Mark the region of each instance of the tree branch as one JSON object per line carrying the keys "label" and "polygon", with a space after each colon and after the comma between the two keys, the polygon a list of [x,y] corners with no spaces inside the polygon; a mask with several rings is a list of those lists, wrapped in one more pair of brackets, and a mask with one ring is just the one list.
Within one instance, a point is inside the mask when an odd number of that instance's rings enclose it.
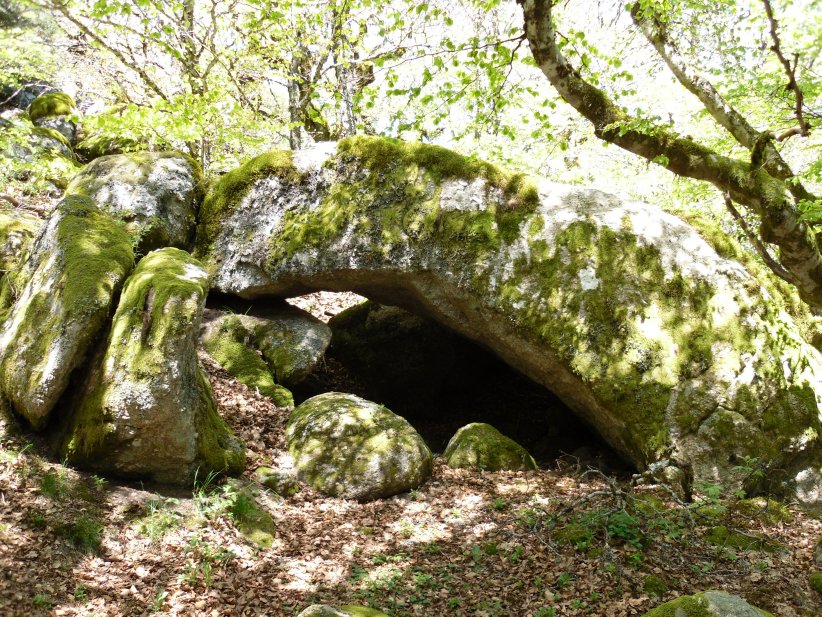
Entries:
{"label": "tree branch", "polygon": [[[796,177],[769,137],[779,138],[759,131],[750,124],[745,117],[734,109],[715,88],[712,83],[692,67],[693,63],[683,56],[671,39],[664,22],[652,8],[642,9],[638,2],[631,8],[631,16],[641,31],[683,87],[695,95],[719,125],[726,129],[738,143],[753,152],[759,146],[762,156],[762,165],[771,175],[783,180]],[[788,186],[794,196],[797,200],[813,198],[798,181],[793,181]]]}
{"label": "tree branch", "polygon": [[598,137],[653,162],[660,163],[675,174],[711,183],[739,203],[751,208],[759,215],[761,222],[760,236],[764,242],[777,244],[780,250],[780,261],[793,277],[802,298],[812,306],[822,306],[822,257],[815,237],[808,225],[800,221],[799,214],[786,181],[770,174],[763,168],[718,153],[692,139],[683,137],[666,126],[648,126],[647,121],[631,116],[615,105],[605,92],[586,81],[564,56],[558,47],[553,19],[554,0],[517,0],[523,6],[524,28],[536,63],[563,99],[591,122]]}

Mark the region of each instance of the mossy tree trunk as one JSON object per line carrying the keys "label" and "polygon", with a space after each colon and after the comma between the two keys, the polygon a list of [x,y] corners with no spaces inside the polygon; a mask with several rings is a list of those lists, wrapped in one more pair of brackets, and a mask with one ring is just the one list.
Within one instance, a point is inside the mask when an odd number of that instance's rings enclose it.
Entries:
{"label": "mossy tree trunk", "polygon": [[802,221],[797,203],[802,200],[817,201],[817,197],[803,188],[773,145],[774,134],[756,132],[713,88],[708,81],[687,67],[666,35],[661,20],[654,20],[654,15],[634,11],[633,16],[645,35],[682,84],[701,100],[707,112],[752,154],[749,161],[725,156],[690,138],[681,136],[668,127],[658,126],[648,127],[646,122],[628,114],[615,104],[605,91],[586,80],[563,54],[557,41],[553,10],[557,3],[553,0],[517,0],[523,9],[524,32],[538,66],[563,99],[591,123],[597,137],[651,161],[662,165],[675,174],[711,183],[731,200],[750,208],[760,219],[759,235],[764,242],[776,245],[780,251],[778,261],[765,259],[775,273],[795,285],[804,301],[816,308],[822,308],[822,254],[816,237],[809,225]]}

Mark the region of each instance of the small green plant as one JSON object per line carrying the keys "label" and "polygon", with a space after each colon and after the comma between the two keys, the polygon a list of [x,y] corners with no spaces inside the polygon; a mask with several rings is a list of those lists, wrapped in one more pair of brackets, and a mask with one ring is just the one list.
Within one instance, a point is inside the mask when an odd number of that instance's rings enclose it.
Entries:
{"label": "small green plant", "polygon": [[447,600],[447,604],[449,608],[453,609],[458,608],[461,604],[461,598],[457,596],[453,596],[455,597],[451,597]]}
{"label": "small green plant", "polygon": [[554,607],[541,607],[534,613],[534,617],[556,617],[556,611]]}
{"label": "small green plant", "polygon": [[41,477],[39,486],[41,493],[50,498],[56,500],[67,496],[69,492],[69,488],[65,469],[58,472],[52,471],[48,471]]}
{"label": "small green plant", "polygon": [[524,547],[521,545],[515,545],[511,551],[508,556],[509,561],[513,563],[519,563],[521,560],[524,553]]}
{"label": "small green plant", "polygon": [[151,613],[158,612],[162,610],[166,600],[168,597],[168,592],[164,588],[159,587],[156,592],[150,608]]}
{"label": "small green plant", "polygon": [[87,596],[88,587],[82,584],[78,584],[75,588],[73,594],[74,599],[80,602],[84,603],[88,601],[88,594]]}
{"label": "small green plant", "polygon": [[520,525],[529,529],[536,529],[539,519],[536,510],[529,507],[520,509],[517,513],[517,523]]}
{"label": "small green plant", "polygon": [[492,509],[498,512],[505,510],[508,506],[508,501],[502,498],[495,498],[491,505]]}
{"label": "small green plant", "polygon": [[558,576],[554,586],[558,590],[562,590],[573,578],[571,574],[565,572],[561,572]]}
{"label": "small green plant", "polygon": [[33,603],[36,608],[41,609],[50,610],[53,604],[53,601],[48,595],[44,594],[35,594],[32,600]]}
{"label": "small green plant", "polygon": [[423,545],[422,549],[424,553],[431,555],[436,555],[442,553],[442,549],[440,545],[435,541],[431,541]]}
{"label": "small green plant", "polygon": [[179,501],[173,498],[169,498],[164,500],[152,500],[145,506],[146,514],[139,520],[137,530],[142,534],[148,537],[153,542],[158,542],[163,539],[168,532],[176,527],[180,525],[180,519],[176,512],[168,508]]}
{"label": "small green plant", "polygon": [[204,586],[210,587],[213,581],[214,568],[223,566],[235,556],[230,550],[223,547],[214,545],[203,540],[196,534],[190,540],[185,552],[188,556],[183,572],[182,580],[191,584],[197,584],[201,579]]}
{"label": "small green plant", "polygon": [[94,516],[87,514],[83,514],[70,524],[60,526],[57,531],[70,542],[75,549],[85,553],[98,553],[101,547],[104,527],[102,522]]}
{"label": "small green plant", "polygon": [[497,543],[493,542],[489,542],[482,545],[482,549],[485,554],[491,556],[498,554],[499,550]]}

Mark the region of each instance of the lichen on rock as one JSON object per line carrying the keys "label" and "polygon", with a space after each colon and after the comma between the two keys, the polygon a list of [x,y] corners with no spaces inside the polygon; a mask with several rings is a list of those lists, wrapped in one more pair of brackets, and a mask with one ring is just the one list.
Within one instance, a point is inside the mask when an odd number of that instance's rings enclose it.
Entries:
{"label": "lichen on rock", "polygon": [[109,216],[98,211],[90,200],[70,195],[59,203],[40,231],[32,247],[31,255],[15,278],[19,291],[8,317],[0,330],[0,391],[15,412],[22,416],[37,430],[44,427],[53,408],[68,384],[72,371],[80,365],[109,315],[112,303],[133,264],[133,254],[129,237]]}
{"label": "lichen on rock", "polygon": [[589,190],[531,181],[439,148],[358,135],[322,151],[323,156],[289,155],[293,170],[237,174],[232,196],[224,186],[205,202],[198,251],[212,272],[215,289],[247,298],[284,297],[318,289],[347,290],[418,313],[490,349],[522,373],[553,391],[625,458],[641,469],[664,458],[693,469],[694,483],[719,483],[736,490],[750,478],[739,463],[750,460],[766,469],[762,484],[744,488],[794,496],[807,507],[822,507],[822,453],[820,416],[822,356],[804,340],[794,321],[742,265],[717,254],[689,225],[657,208]]}
{"label": "lichen on rock", "polygon": [[297,407],[289,418],[286,429],[289,450],[301,478],[323,494],[333,496],[366,501],[389,496],[418,487],[430,475],[432,468],[432,454],[420,436],[406,420],[380,405],[350,394],[330,392],[310,398]]}
{"label": "lichen on rock", "polygon": [[211,472],[239,473],[244,465],[244,449],[217,413],[210,385],[198,362],[196,351],[197,334],[208,288],[208,276],[200,264],[183,250],[167,248],[150,253],[142,260],[126,283],[105,344],[68,419],[61,442],[61,453],[71,463],[112,475],[141,478],[176,484],[191,484],[196,474],[203,476]]}
{"label": "lichen on rock", "polygon": [[451,439],[446,447],[443,455],[449,467],[456,468],[470,468],[490,471],[513,470],[532,470],[537,468],[535,461],[523,447],[501,433],[491,425],[484,423],[471,423],[459,429]]}

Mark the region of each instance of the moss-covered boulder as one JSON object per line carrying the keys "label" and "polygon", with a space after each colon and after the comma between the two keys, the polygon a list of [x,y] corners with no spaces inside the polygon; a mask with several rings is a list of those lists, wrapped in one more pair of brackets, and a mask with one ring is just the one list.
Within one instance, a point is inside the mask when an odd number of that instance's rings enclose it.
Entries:
{"label": "moss-covered boulder", "polygon": [[430,475],[432,468],[432,455],[424,441],[407,421],[384,407],[351,394],[329,392],[309,399],[297,407],[290,416],[286,429],[289,450],[301,478],[317,490],[326,495],[366,501],[385,497],[416,488]]}
{"label": "moss-covered boulder", "polygon": [[470,468],[490,471],[513,470],[532,470],[538,467],[528,451],[513,440],[500,433],[497,429],[487,423],[471,423],[459,429],[450,440],[443,455],[449,467],[456,468]]}
{"label": "moss-covered boulder", "polygon": [[708,591],[690,596],[683,596],[665,603],[644,614],[643,617],[774,617],[771,613],[753,606],[738,596],[733,595],[718,591]]}
{"label": "moss-covered boulder", "polygon": [[210,385],[198,362],[196,348],[198,330],[208,288],[208,276],[200,264],[184,251],[168,248],[153,252],[143,258],[126,283],[105,344],[70,416],[61,442],[61,454],[73,464],[107,474],[178,484],[190,484],[196,473],[203,477],[210,472],[240,472],[244,465],[244,449],[217,413]]}
{"label": "moss-covered boulder", "polygon": [[805,342],[783,307],[740,263],[720,257],[689,225],[655,207],[580,188],[538,183],[437,147],[357,135],[318,151],[264,155],[220,179],[204,202],[197,238],[197,253],[208,264],[215,289],[247,298],[286,297],[315,289],[352,290],[384,304],[397,305],[434,320],[492,350],[513,367],[554,392],[640,470],[657,460],[670,459],[693,470],[694,483],[718,482],[733,490],[751,477],[738,465],[748,457],[767,468],[760,488],[794,496],[807,507],[822,507],[822,458],[820,414],[822,355]]}
{"label": "moss-covered boulder", "polygon": [[136,251],[141,254],[167,246],[188,249],[192,240],[199,200],[202,177],[198,166],[191,158],[176,152],[153,153],[149,151],[98,157],[73,178],[66,192],[92,198],[100,208],[125,223],[126,229],[134,238]]}
{"label": "moss-covered boulder", "polygon": [[203,347],[216,362],[239,381],[253,390],[272,399],[277,406],[293,408],[294,400],[291,391],[276,383],[268,365],[254,346],[255,339],[253,326],[245,316],[230,314],[223,314],[218,311],[209,311],[208,319],[203,329],[202,338]]}
{"label": "moss-covered boulder", "polygon": [[17,182],[25,185],[26,191],[31,193],[56,189],[65,189],[69,181],[78,171],[80,166],[75,159],[68,140],[56,130],[45,127],[36,127],[23,118],[3,122],[0,126],[0,186]]}
{"label": "moss-covered boulder", "polygon": [[32,123],[36,126],[52,129],[58,132],[71,143],[76,142],[77,122],[79,111],[72,97],[62,92],[48,92],[40,95],[34,99],[28,108],[28,116]]}
{"label": "moss-covered boulder", "polygon": [[89,199],[68,196],[59,203],[37,236],[28,259],[15,277],[18,291],[8,317],[0,329],[0,392],[15,412],[22,416],[37,430],[44,427],[51,411],[66,388],[73,370],[82,364],[91,345],[106,323],[114,300],[133,265],[133,255],[130,238],[112,218],[98,210]]}
{"label": "moss-covered boulder", "polygon": [[389,617],[386,614],[375,609],[360,606],[350,605],[337,606],[325,605],[313,605],[308,607],[299,613],[298,617]]}

